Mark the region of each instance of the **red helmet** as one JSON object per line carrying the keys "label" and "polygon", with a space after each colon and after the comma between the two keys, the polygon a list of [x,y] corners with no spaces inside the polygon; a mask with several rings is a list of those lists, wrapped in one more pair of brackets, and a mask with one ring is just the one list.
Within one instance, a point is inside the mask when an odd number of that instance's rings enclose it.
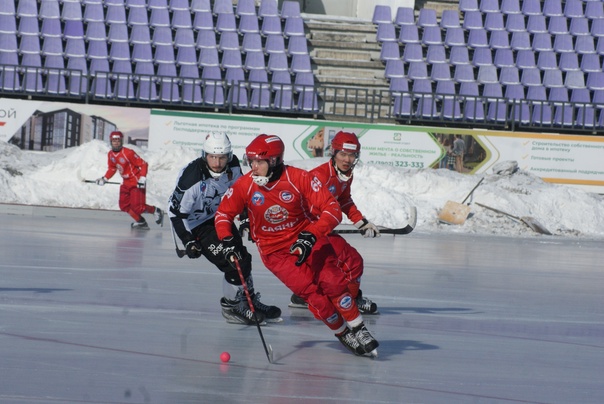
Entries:
{"label": "red helmet", "polygon": [[354,133],[339,131],[332,140],[331,145],[331,152],[333,156],[339,151],[344,151],[350,153],[355,153],[359,155],[361,150],[361,146],[356,135]]}
{"label": "red helmet", "polygon": [[245,154],[248,161],[253,160],[267,160],[269,164],[269,167],[274,167],[283,164],[283,158],[285,147],[283,141],[278,136],[274,135],[261,134],[254,139],[246,148]]}
{"label": "red helmet", "polygon": [[114,131],[110,133],[109,139],[112,140],[118,138],[123,141],[124,136],[122,132],[120,131]]}

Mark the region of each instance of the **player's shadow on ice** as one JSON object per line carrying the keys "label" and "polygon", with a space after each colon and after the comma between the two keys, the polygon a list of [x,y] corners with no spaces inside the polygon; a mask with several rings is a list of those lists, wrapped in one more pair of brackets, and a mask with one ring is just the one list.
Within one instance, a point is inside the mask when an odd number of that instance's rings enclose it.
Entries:
{"label": "player's shadow on ice", "polygon": [[0,293],[5,292],[26,292],[41,293],[39,294],[46,293],[50,293],[64,291],[71,291],[72,289],[50,288],[0,288]]}
{"label": "player's shadow on ice", "polygon": [[[431,350],[440,349],[439,346],[423,343],[419,341],[409,340],[379,340],[380,346],[379,344],[378,351],[379,355],[377,360],[388,360],[389,357],[401,355],[406,351],[410,351]],[[312,348],[317,345],[328,346],[333,349],[349,354],[351,353],[338,341],[312,340],[304,341],[296,345],[296,349],[303,349]]]}

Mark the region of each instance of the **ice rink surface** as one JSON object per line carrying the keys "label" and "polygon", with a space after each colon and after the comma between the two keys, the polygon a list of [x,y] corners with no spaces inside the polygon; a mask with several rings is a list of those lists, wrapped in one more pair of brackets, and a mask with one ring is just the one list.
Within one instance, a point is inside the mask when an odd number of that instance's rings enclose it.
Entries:
{"label": "ice rink surface", "polygon": [[[329,330],[305,310],[287,308],[290,292],[262,266],[253,246],[255,284],[264,302],[282,307],[284,322],[261,327],[265,338],[274,350],[274,363],[269,365],[256,328],[227,324],[220,314],[221,273],[204,259],[177,258],[169,225],[159,228],[152,223],[149,231],[131,231],[126,213],[2,205],[0,209],[0,403],[538,403],[604,403],[604,252],[601,241],[547,236],[521,238],[431,233],[419,229],[408,235],[366,240],[357,234],[345,236],[365,257],[364,294],[379,304],[381,315],[365,317],[366,324],[380,343],[378,359],[356,357],[344,349]],[[228,364],[221,363],[219,356],[225,350],[233,357]]]}

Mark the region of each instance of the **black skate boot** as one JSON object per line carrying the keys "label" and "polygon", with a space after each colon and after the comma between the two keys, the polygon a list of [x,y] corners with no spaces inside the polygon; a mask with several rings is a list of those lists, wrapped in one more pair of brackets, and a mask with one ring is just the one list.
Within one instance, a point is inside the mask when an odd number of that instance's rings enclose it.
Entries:
{"label": "black skate boot", "polygon": [[379,314],[378,309],[376,303],[365,297],[364,298],[362,292],[360,289],[357,297],[356,301],[360,314],[368,315]]}
{"label": "black skate boot", "polygon": [[379,345],[378,341],[371,335],[363,323],[353,329],[352,332],[359,343],[363,351],[373,357],[378,357],[377,348]]}
{"label": "black skate boot", "polygon": [[157,224],[162,227],[163,227],[164,212],[158,207],[155,208],[154,216],[156,224]]}
{"label": "black skate boot", "polygon": [[295,294],[291,294],[290,302],[288,306],[291,308],[307,308],[308,304],[300,297]]}
{"label": "black skate boot", "polygon": [[356,338],[354,333],[347,327],[342,333],[336,335],[339,341],[350,351],[354,354],[358,356],[363,356],[365,353],[364,349],[361,346],[359,342]]}
{"label": "black skate boot", "polygon": [[265,321],[273,323],[282,322],[283,320],[281,317],[281,309],[276,306],[270,306],[263,303],[260,300],[261,295],[257,291],[251,295],[252,299],[252,303],[258,315],[261,313],[264,317]]}
{"label": "black skate boot", "polygon": [[[253,325],[255,324],[254,314],[250,309],[247,301],[239,300],[229,300],[223,297],[220,300],[222,310],[222,314],[228,323],[234,324]],[[261,325],[265,324],[264,314],[256,310],[256,315]]]}
{"label": "black skate boot", "polygon": [[131,227],[132,229],[143,230],[149,230],[149,227],[145,219],[141,217],[141,219],[137,222],[131,223]]}

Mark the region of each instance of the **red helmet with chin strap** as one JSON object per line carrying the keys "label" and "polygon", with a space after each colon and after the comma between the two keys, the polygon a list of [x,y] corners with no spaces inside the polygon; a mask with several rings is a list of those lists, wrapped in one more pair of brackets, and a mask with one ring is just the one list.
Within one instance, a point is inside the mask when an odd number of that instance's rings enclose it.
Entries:
{"label": "red helmet with chin strap", "polygon": [[285,147],[283,141],[278,136],[274,135],[261,134],[254,139],[246,148],[246,158],[248,161],[253,160],[267,160],[269,164],[269,167],[274,167],[283,164],[283,158]]}
{"label": "red helmet with chin strap", "polygon": [[354,133],[339,131],[332,140],[331,145],[331,151],[332,155],[336,155],[338,151],[344,151],[350,153],[356,153],[358,158],[359,154],[360,156],[361,147],[360,143],[357,137]]}
{"label": "red helmet with chin strap", "polygon": [[109,137],[110,140],[117,139],[119,139],[123,141],[124,136],[122,132],[120,131],[112,131]]}

